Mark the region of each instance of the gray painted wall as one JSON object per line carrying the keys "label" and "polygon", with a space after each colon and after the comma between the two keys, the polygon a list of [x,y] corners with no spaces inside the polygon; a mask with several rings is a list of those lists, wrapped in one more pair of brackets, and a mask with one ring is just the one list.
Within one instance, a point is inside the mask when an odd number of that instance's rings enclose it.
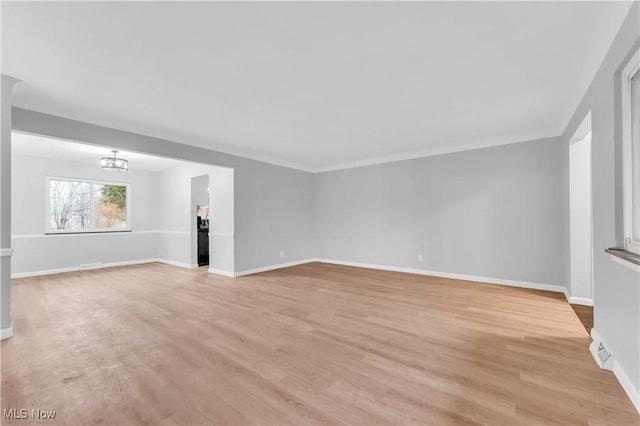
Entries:
{"label": "gray painted wall", "polygon": [[[154,259],[162,259],[187,266],[196,263],[190,256],[195,256],[195,220],[192,216],[194,208],[191,204],[191,179],[195,176],[203,176],[200,191],[204,196],[202,203],[207,203],[207,187],[211,186],[215,220],[212,224],[213,232],[224,237],[212,237],[211,245],[216,247],[210,264],[218,270],[233,272],[233,169],[185,162],[181,165],[159,172],[132,170],[126,173],[113,173],[100,170],[98,166],[77,162],[12,154],[12,245],[14,253],[11,259],[11,273],[17,275],[77,268],[82,265],[99,263],[106,264]],[[45,229],[46,176],[97,180],[129,183],[131,187],[131,232],[112,233],[44,235]]]}
{"label": "gray painted wall", "polygon": [[[167,141],[15,108],[13,127],[18,130],[107,146],[235,168],[235,270],[239,271],[317,256],[327,258],[515,280],[565,285],[569,282],[568,219],[568,141],[588,111],[592,110],[593,130],[594,277],[595,327],[611,346],[620,364],[637,390],[640,386],[640,279],[638,273],[613,262],[602,251],[607,247],[621,244],[621,217],[620,160],[618,71],[624,60],[640,42],[639,6],[636,2],[589,89],[562,136],[562,143],[557,139],[542,140],[440,156],[312,175],[307,173]],[[3,276],[3,328],[8,308]],[[2,236],[8,232],[2,215]],[[417,254],[424,254],[424,263],[417,262]],[[285,250],[285,259],[279,257],[279,250]],[[6,132],[3,119],[3,147]]]}
{"label": "gray painted wall", "polygon": [[[305,259],[313,257],[313,175],[309,173],[169,141],[45,114],[13,107],[13,130],[50,136],[69,140],[197,162],[234,168],[235,234],[235,271],[239,271]],[[279,257],[280,249],[285,251],[284,259]]]}
{"label": "gray painted wall", "polygon": [[7,333],[7,338],[11,328],[11,257],[4,252],[11,249],[11,140],[12,116],[12,87],[18,80],[1,74],[0,79],[0,250],[0,303],[0,328],[3,334]]}
{"label": "gray painted wall", "polygon": [[[640,273],[612,261],[604,249],[614,246],[623,246],[622,224],[622,166],[620,79],[620,71],[628,58],[640,45],[640,4],[635,2],[590,87],[574,114],[562,137],[565,157],[571,137],[589,111],[592,113],[592,191],[594,210],[593,222],[594,256],[594,327],[616,354],[617,360],[637,391],[640,387]],[[568,213],[563,218],[568,223]]]}
{"label": "gray painted wall", "polygon": [[[543,139],[529,142],[324,173],[316,175],[316,204],[315,209],[317,257],[340,260],[555,285],[564,285],[563,255],[562,188],[562,151],[559,139]],[[424,263],[417,262],[418,254],[424,255]]]}
{"label": "gray painted wall", "polygon": [[[313,234],[314,179],[312,174],[273,166],[263,163],[254,162],[253,167],[240,170],[236,169],[235,178],[236,191],[235,206],[235,246],[236,250],[235,261],[236,271],[242,271],[270,265],[300,260],[314,257]],[[280,250],[285,251],[285,257],[280,257]]]}
{"label": "gray painted wall", "polygon": [[[211,187],[210,198],[210,236],[210,268],[229,273],[234,272],[234,193],[233,170],[225,168],[195,163],[184,163],[183,165],[169,169],[159,173],[160,192],[158,209],[160,220],[160,229],[170,231],[164,237],[162,251],[164,259],[190,265],[197,265],[196,244],[196,204],[207,204],[207,188]],[[192,185],[193,180],[201,181],[199,193],[203,196],[198,202],[193,202]]]}
{"label": "gray painted wall", "polygon": [[[158,214],[158,173],[133,170],[127,173],[115,173],[101,170],[95,165],[88,165],[76,162],[47,159],[20,155],[12,155],[12,188],[11,195],[12,227],[12,245],[14,252],[12,259],[12,274],[75,267],[84,264],[122,262],[162,257],[157,247],[159,235],[139,232],[161,229]],[[134,232],[130,233],[98,234],[70,234],[51,236],[45,236],[46,176],[53,177],[63,177],[129,183],[131,192],[131,225]]]}
{"label": "gray painted wall", "polygon": [[73,178],[130,184],[131,195],[130,218],[132,229],[139,230],[155,230],[160,229],[160,219],[157,213],[159,189],[158,172],[134,170],[124,173],[120,173],[101,170],[97,164],[86,164],[75,162],[12,154],[12,238],[17,235],[40,234],[47,232],[45,228],[46,177],[54,177]]}

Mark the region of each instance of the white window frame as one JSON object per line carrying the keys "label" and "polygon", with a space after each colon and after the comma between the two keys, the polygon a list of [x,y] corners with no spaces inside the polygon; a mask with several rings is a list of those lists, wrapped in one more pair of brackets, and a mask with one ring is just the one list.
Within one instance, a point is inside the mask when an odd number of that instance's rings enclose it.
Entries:
{"label": "white window frame", "polygon": [[[631,112],[632,107],[631,90],[631,79],[636,73],[640,71],[640,50],[637,50],[622,71],[621,75],[622,121],[622,140],[623,192],[623,214],[624,246],[625,250],[636,254],[640,254],[640,241],[636,241],[632,239],[633,231],[633,171],[634,166],[640,168],[640,159],[633,159],[632,119]],[[640,187],[636,189],[640,192]]]}
{"label": "white window frame", "polygon": [[[45,196],[45,234],[74,234],[97,233],[108,233],[131,232],[132,228],[131,219],[131,184],[127,182],[122,182],[104,181],[91,179],[48,176],[45,179],[46,183]],[[126,200],[126,228],[92,228],[74,230],[70,229],[50,230],[50,212],[51,202],[50,197],[51,193],[50,184],[51,180],[58,181],[81,182],[92,184],[125,186],[127,195]],[[94,217],[94,206],[93,199],[94,195],[92,190],[90,194],[91,198],[90,206],[91,212],[91,217]]]}

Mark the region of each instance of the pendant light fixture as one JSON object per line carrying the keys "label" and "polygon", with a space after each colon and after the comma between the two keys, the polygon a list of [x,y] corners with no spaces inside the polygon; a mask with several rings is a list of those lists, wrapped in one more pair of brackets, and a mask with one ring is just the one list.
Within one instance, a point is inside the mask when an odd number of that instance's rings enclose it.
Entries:
{"label": "pendant light fixture", "polygon": [[123,171],[128,171],[128,160],[121,158],[117,158],[116,155],[119,151],[117,150],[112,150],[113,157],[103,157],[100,162],[102,171],[103,170],[118,171],[122,172]]}

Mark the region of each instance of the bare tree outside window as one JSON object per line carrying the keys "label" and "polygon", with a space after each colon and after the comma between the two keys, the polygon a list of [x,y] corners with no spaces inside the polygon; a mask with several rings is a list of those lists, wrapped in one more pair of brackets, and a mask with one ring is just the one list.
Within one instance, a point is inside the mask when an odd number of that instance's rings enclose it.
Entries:
{"label": "bare tree outside window", "polygon": [[82,181],[75,181],[59,179],[49,179],[49,231],[91,231],[120,230],[128,229],[127,207],[128,185],[106,184]]}
{"label": "bare tree outside window", "polygon": [[54,230],[60,230],[64,229],[75,230],[85,229],[91,226],[90,219],[90,187],[89,183],[57,180],[50,180],[50,227]]}

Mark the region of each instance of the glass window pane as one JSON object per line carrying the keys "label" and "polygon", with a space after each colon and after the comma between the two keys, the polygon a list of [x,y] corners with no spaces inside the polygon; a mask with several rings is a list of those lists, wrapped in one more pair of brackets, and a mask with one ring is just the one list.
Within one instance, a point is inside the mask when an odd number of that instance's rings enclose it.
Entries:
{"label": "glass window pane", "polygon": [[88,229],[92,227],[90,216],[90,184],[85,182],[78,182],[58,180],[50,180],[50,221],[49,230],[77,230]]}
{"label": "glass window pane", "polygon": [[127,229],[127,219],[126,215],[127,209],[127,187],[119,185],[110,185],[94,184],[94,204],[95,228],[100,229]]}

